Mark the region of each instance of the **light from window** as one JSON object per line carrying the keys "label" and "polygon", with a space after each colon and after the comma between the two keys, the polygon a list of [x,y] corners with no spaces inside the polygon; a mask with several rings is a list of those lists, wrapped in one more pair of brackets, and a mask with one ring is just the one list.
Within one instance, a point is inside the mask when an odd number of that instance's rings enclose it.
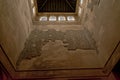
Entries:
{"label": "light from window", "polygon": [[81,6],[83,4],[83,0],[80,0]]}
{"label": "light from window", "polygon": [[33,13],[35,16],[36,12],[35,7],[33,7]]}
{"label": "light from window", "polygon": [[67,16],[67,20],[70,21],[75,21],[75,20],[74,16]]}
{"label": "light from window", "polygon": [[47,16],[42,16],[41,18],[40,16],[40,21],[47,21]]}
{"label": "light from window", "polygon": [[82,12],[82,10],[79,6],[79,10],[78,15],[80,16]]}
{"label": "light from window", "polygon": [[50,16],[49,19],[49,21],[56,21],[57,20],[56,16]]}
{"label": "light from window", "polygon": [[34,4],[34,0],[31,0],[32,7]]}
{"label": "light from window", "polygon": [[59,16],[58,19],[58,21],[66,21],[66,18],[63,16]]}

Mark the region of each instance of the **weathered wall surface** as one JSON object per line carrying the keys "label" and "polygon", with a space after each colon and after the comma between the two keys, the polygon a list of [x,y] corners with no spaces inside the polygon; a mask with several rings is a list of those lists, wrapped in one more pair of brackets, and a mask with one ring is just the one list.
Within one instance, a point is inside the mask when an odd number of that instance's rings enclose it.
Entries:
{"label": "weathered wall surface", "polygon": [[95,13],[94,20],[95,25],[93,29],[93,36],[97,43],[96,43],[98,48],[99,54],[99,55],[101,58],[103,65],[105,64],[105,63],[108,59],[111,54],[120,40],[120,0],[99,0],[101,1],[99,5],[98,6],[94,6],[94,8],[93,12]]}
{"label": "weathered wall surface", "polygon": [[30,11],[29,7],[28,0],[0,0],[0,43],[4,49],[7,54],[9,58],[15,66],[15,64],[16,62],[20,53],[24,46],[24,43],[31,30],[32,22],[30,15]]}

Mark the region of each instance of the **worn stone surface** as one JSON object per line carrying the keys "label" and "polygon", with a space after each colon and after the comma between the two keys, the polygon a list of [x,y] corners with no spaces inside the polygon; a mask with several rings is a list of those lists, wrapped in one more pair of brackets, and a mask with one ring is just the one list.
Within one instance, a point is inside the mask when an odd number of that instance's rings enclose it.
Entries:
{"label": "worn stone surface", "polygon": [[56,70],[67,69],[73,69],[88,68],[97,68],[101,67],[101,65],[98,59],[97,55],[96,50],[86,50],[78,49],[74,51],[68,50],[63,46],[64,44],[59,40],[58,40],[54,42],[51,41],[49,42],[44,46],[43,45],[42,52],[40,55],[40,56],[33,57],[30,59],[22,59],[22,60],[19,65],[18,67],[17,65],[17,70],[54,70],[58,69]]}
{"label": "worn stone surface", "polygon": [[[62,50],[59,52],[64,52],[64,51],[66,52],[62,55],[66,55],[66,61],[69,55],[66,54],[70,54],[69,50],[70,51],[72,51],[77,52],[77,48],[79,51],[80,49],[85,51],[86,50],[93,50],[93,54],[96,50],[95,41],[90,37],[92,36],[90,36],[88,31],[83,29],[84,30],[68,30],[64,32],[53,30],[55,29],[51,29],[47,31],[44,31],[36,29],[32,31],[30,35],[25,44],[25,47],[22,52],[17,62],[17,66],[19,65],[22,60],[27,59],[32,59],[32,58],[40,56],[41,54],[45,54],[45,52],[48,56],[50,53],[48,52],[54,52],[50,55],[52,56],[55,54],[52,54],[55,53],[56,56],[59,56],[55,59],[62,57],[60,55],[56,55],[60,53],[55,50]],[[38,60],[41,62],[42,62],[42,60]],[[50,47],[55,46],[52,48]]]}

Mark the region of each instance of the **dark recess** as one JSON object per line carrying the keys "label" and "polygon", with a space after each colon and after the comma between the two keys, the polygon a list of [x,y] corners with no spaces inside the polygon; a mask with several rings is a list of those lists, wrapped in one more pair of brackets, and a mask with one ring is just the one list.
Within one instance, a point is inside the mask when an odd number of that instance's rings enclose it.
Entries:
{"label": "dark recess", "polygon": [[115,72],[120,74],[120,59],[117,64],[115,66],[113,70],[113,72]]}

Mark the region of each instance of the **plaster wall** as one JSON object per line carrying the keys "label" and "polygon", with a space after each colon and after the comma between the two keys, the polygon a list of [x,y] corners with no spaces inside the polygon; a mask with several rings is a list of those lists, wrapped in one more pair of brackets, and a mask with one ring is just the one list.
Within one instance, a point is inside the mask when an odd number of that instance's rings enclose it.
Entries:
{"label": "plaster wall", "polygon": [[100,0],[100,4],[96,6],[94,6],[94,10],[93,11],[94,15],[94,19],[93,20],[94,26],[92,31],[94,39],[96,40],[96,44],[98,49],[99,54],[98,54],[101,60],[103,65],[105,65],[106,62],[114,50],[116,46],[120,40],[120,0]]}
{"label": "plaster wall", "polygon": [[18,58],[20,53],[24,46],[24,43],[29,34],[32,29],[32,23],[30,11],[29,7],[28,0],[0,0],[0,43],[3,48],[8,56],[12,63],[12,64],[16,65],[15,64]]}

